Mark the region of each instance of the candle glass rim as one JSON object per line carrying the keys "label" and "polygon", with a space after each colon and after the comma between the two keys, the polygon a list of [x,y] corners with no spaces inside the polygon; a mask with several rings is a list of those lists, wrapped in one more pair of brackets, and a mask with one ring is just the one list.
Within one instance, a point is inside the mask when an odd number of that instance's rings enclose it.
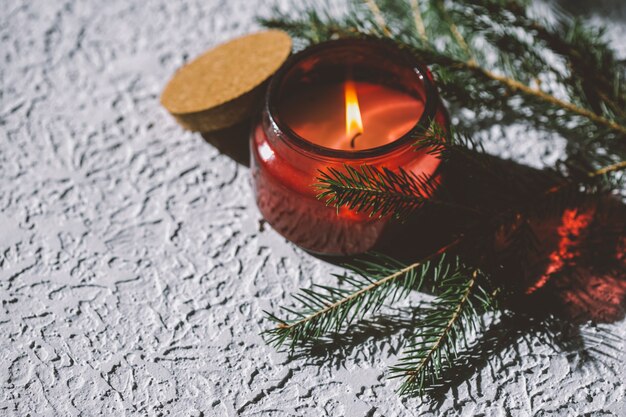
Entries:
{"label": "candle glass rim", "polygon": [[[328,157],[342,159],[361,159],[372,158],[387,154],[412,143],[421,134],[427,131],[433,122],[439,106],[439,100],[437,90],[433,82],[429,77],[427,68],[411,54],[389,40],[381,39],[337,39],[322,42],[308,47],[292,55],[275,74],[270,81],[265,103],[270,121],[289,138],[291,143],[306,151]],[[305,58],[335,46],[340,47],[352,44],[361,44],[372,45],[376,44],[380,48],[388,48],[393,50],[409,64],[415,73],[417,81],[423,83],[424,93],[424,109],[416,124],[407,132],[387,144],[370,148],[352,151],[332,148],[314,143],[299,135],[279,117],[278,98],[281,82],[291,69]]]}

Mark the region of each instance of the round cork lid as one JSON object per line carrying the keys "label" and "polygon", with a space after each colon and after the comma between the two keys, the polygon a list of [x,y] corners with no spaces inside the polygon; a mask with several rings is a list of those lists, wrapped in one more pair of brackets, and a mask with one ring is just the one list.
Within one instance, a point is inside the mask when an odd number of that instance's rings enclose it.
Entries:
{"label": "round cork lid", "polygon": [[207,132],[229,127],[249,117],[258,103],[262,93],[262,86],[279,68],[290,54],[292,43],[290,38],[286,33],[276,30],[270,30],[234,39],[206,52],[178,70],[166,86],[161,96],[161,103],[177,120],[181,125],[189,130]]}

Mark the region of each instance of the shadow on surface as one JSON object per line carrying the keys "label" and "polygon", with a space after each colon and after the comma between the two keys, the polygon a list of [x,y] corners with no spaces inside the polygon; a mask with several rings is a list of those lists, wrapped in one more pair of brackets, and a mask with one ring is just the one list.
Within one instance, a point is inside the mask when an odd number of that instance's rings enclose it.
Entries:
{"label": "shadow on surface", "polygon": [[[386,314],[378,314],[375,318],[361,320],[349,327],[348,331],[329,334],[313,343],[309,343],[301,345],[291,352],[291,358],[296,359],[302,359],[317,366],[326,366],[338,368],[345,366],[345,360],[353,355],[368,341],[389,341],[392,336],[402,332],[409,332],[419,324],[421,317],[419,308],[401,308],[397,309],[390,309]],[[401,341],[394,345],[388,344],[389,354],[398,354],[403,345]]]}
{"label": "shadow on surface", "polygon": [[[516,355],[519,362],[524,358],[516,347],[523,339],[537,338],[557,352],[565,353],[568,360],[581,366],[594,366],[595,361],[618,354],[625,342],[600,329],[599,325],[623,320],[625,316],[626,296],[626,206],[618,200],[608,196],[601,199],[573,198],[576,203],[531,219],[531,226],[538,242],[536,250],[529,252],[510,252],[496,231],[491,245],[473,246],[473,241],[458,250],[465,259],[476,259],[488,252],[487,259],[499,261],[482,264],[509,294],[503,306],[505,313],[482,332],[466,351],[460,352],[453,364],[428,391],[435,408],[451,389],[455,389],[484,367],[493,365],[492,360],[504,353]],[[404,332],[410,337],[412,327],[419,325],[421,310],[400,309],[375,319],[362,321],[340,334],[334,334],[316,343],[297,347],[293,357],[304,358],[314,365],[342,366],[348,357],[353,357],[366,342],[391,343],[394,335]],[[392,224],[375,250],[408,263],[415,261],[443,246],[475,222],[475,218],[462,216],[440,209],[428,209],[404,223]],[[442,171],[442,184],[456,192],[458,202],[486,206],[495,206],[494,212],[510,202],[507,190],[484,190],[490,185],[462,170]],[[492,158],[503,174],[533,178],[540,171],[508,161]],[[402,346],[397,342],[388,353],[398,353]],[[349,259],[323,258],[339,264]],[[581,334],[589,326],[595,329],[595,333]]]}
{"label": "shadow on surface", "polygon": [[249,141],[251,129],[251,121],[247,120],[243,122],[228,128],[212,132],[203,132],[201,135],[205,141],[213,146],[223,154],[229,157],[241,165],[248,167],[250,166],[250,160]]}

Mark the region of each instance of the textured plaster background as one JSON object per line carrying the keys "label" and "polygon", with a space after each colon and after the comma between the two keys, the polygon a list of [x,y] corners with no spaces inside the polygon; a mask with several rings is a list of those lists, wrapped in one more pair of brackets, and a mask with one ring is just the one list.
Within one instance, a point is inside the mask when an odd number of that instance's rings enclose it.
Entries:
{"label": "textured plaster background", "polygon": [[[385,379],[386,366],[394,362],[400,331],[388,338],[367,338],[363,344],[338,356],[291,360],[265,345],[257,334],[268,324],[262,321],[262,309],[274,310],[295,290],[312,282],[331,282],[332,267],[292,246],[269,228],[259,229],[259,215],[253,203],[247,169],[221,154],[198,135],[182,131],[158,104],[159,93],[172,72],[189,58],[222,41],[255,28],[253,16],[269,7],[261,0],[151,0],[145,1],[1,0],[0,29],[0,414],[9,416],[152,415],[232,416],[236,415],[377,416],[415,415],[558,416],[626,416],[623,351],[590,366],[580,366],[576,353],[561,354],[530,335],[509,346],[461,384],[450,388],[438,408],[415,399],[400,399],[393,393],[398,382]],[[562,145],[543,142],[541,137],[511,146],[512,131],[491,130],[490,151],[538,166],[559,154]],[[617,47],[625,53],[624,4],[618,0],[599,3],[595,20],[607,25]],[[626,322],[605,325],[610,332],[626,338]]]}

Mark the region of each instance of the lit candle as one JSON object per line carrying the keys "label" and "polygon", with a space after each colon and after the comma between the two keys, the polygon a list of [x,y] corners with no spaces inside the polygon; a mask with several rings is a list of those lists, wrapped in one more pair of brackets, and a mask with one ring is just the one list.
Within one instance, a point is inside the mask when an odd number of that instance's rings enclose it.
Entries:
{"label": "lit candle", "polygon": [[259,209],[270,225],[289,240],[310,251],[325,254],[354,254],[364,252],[372,248],[382,233],[388,219],[373,219],[366,213],[358,213],[345,207],[336,210],[316,198],[318,191],[314,187],[319,171],[330,167],[341,170],[346,165],[357,167],[368,165],[396,170],[400,168],[418,175],[434,175],[440,160],[423,151],[416,152],[413,146],[416,135],[423,134],[432,121],[446,127],[447,119],[429,72],[409,55],[388,42],[367,40],[339,40],[317,45],[293,56],[274,77],[269,86],[262,118],[253,131],[251,140],[253,184]]}
{"label": "lit candle", "polygon": [[406,93],[378,84],[348,80],[344,83],[338,83],[320,86],[306,87],[285,98],[278,106],[285,122],[300,136],[315,144],[329,148],[349,151],[373,148],[391,143],[409,132],[418,122],[424,110],[422,101]]}

